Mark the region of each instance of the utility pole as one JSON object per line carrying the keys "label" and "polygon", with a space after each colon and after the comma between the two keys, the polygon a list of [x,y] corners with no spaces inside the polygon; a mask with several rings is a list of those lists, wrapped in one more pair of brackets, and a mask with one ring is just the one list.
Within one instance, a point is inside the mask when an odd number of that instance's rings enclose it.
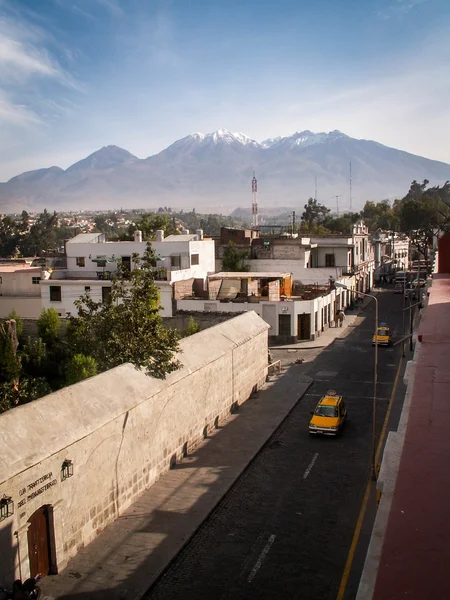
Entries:
{"label": "utility pole", "polygon": [[253,172],[252,187],[252,227],[254,228],[258,227],[258,215],[257,194],[257,180],[255,176],[255,172]]}
{"label": "utility pole", "polygon": [[349,179],[350,190],[349,209],[351,213],[352,211],[352,171],[351,160],[349,165],[350,175],[350,181]]}
{"label": "utility pole", "polygon": [[342,197],[342,194],[338,195],[336,195],[331,198],[336,198],[337,215],[339,218],[339,198]]}
{"label": "utility pole", "polygon": [[315,194],[314,198],[316,202],[317,200],[317,178],[315,175]]}

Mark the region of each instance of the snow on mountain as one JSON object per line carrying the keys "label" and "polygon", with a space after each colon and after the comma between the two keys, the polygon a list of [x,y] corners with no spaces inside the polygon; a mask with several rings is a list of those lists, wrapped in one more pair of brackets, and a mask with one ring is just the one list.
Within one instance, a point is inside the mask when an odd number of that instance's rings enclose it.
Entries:
{"label": "snow on mountain", "polygon": [[63,171],[57,167],[24,173],[0,185],[0,212],[15,212],[23,210],[91,208],[106,209],[119,206],[153,208],[164,205],[180,208],[226,211],[250,202],[252,177],[255,170],[258,181],[260,206],[302,206],[315,192],[316,181],[319,200],[326,204],[333,195],[340,194],[344,211],[349,188],[349,161],[352,165],[353,209],[361,209],[365,201],[399,197],[405,194],[412,180],[428,179],[434,185],[440,185],[450,178],[450,165],[417,156],[367,140],[354,139],[338,131],[315,133],[305,129],[288,136],[271,138],[259,142],[243,134],[221,129],[210,133],[194,133],[175,142],[157,154],[141,160],[116,145],[104,147]]}

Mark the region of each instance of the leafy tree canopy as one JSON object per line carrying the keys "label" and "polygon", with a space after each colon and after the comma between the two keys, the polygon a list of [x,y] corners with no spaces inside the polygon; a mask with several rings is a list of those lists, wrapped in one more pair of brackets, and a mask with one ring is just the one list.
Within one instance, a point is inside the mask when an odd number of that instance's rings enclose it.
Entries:
{"label": "leafy tree canopy", "polygon": [[244,250],[239,249],[234,242],[230,241],[224,249],[222,261],[222,271],[229,272],[246,272],[250,271],[250,266],[244,262],[248,257],[248,252]]}
{"label": "leafy tree canopy", "polygon": [[43,309],[37,324],[39,336],[46,345],[50,346],[54,346],[58,340],[61,326],[61,321],[60,317],[55,309],[52,308],[48,309]]}
{"label": "leafy tree canopy", "polygon": [[112,282],[110,298],[108,302],[94,302],[88,293],[75,302],[79,316],[71,318],[68,333],[69,346],[74,353],[94,358],[100,372],[128,362],[146,370],[147,374],[157,378],[162,378],[180,366],[173,353],[178,350],[179,332],[164,328],[160,314],[159,291],[154,280],[154,271],[156,263],[156,256],[149,243],[143,256],[133,255],[134,269],[123,277],[123,267],[119,263],[117,272]]}
{"label": "leafy tree canopy", "polygon": [[323,226],[327,216],[330,212],[330,209],[319,203],[315,200],[317,199],[309,198],[307,202],[304,206],[304,211],[301,217],[301,221],[306,224],[306,231],[312,233],[314,229],[320,226]]}

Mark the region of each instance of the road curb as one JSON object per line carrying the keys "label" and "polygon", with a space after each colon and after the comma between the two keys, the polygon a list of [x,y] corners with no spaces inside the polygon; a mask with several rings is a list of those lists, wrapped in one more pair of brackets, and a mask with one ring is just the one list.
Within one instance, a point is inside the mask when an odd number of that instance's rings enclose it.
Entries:
{"label": "road curb", "polygon": [[224,489],[223,493],[212,508],[208,511],[183,544],[156,577],[149,587],[135,595],[133,600],[145,600],[151,593],[183,551],[189,546],[195,536],[201,529],[220,504],[232,491],[252,465],[264,448],[270,444],[273,438],[291,414],[313,383],[314,379],[308,376],[304,375],[300,377],[299,383],[304,386],[297,400],[282,417],[280,415],[280,420],[269,436],[253,454],[245,466],[237,474],[233,481]]}

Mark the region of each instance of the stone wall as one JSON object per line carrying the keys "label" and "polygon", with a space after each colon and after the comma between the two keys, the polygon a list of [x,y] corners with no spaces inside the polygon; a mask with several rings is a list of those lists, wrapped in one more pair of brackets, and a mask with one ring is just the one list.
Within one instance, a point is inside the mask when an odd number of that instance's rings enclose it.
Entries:
{"label": "stone wall", "polygon": [[[68,560],[100,533],[182,456],[194,448],[210,429],[225,418],[236,405],[245,402],[253,392],[264,383],[267,373],[268,325],[252,311],[182,340],[179,358],[183,366],[163,381],[150,378],[129,363],[0,415],[0,497],[11,497],[15,506],[13,515],[0,522],[0,537],[2,556],[0,563],[0,585],[8,585],[19,576],[18,544],[20,548],[22,578],[29,577],[28,535],[30,517],[44,506],[48,507],[50,526],[50,562],[53,572],[64,567]],[[62,465],[67,458],[73,462],[73,477],[62,479]]]}

